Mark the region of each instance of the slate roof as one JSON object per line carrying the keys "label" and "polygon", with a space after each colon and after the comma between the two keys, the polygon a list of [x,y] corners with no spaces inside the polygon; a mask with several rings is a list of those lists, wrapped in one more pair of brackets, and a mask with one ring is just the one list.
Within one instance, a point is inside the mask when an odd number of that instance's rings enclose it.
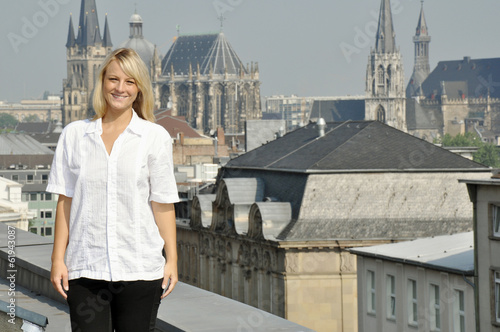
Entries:
{"label": "slate roof", "polygon": [[422,87],[425,97],[431,98],[433,93],[435,98],[440,96],[442,91],[441,82],[447,82],[445,86],[448,99],[454,99],[461,98],[463,93],[466,98],[486,97],[489,89],[490,96],[494,98],[500,98],[500,58],[472,59],[468,56],[461,60],[445,61],[440,61],[436,67],[422,84]]}
{"label": "slate roof", "polygon": [[380,259],[384,259],[412,265],[424,266],[428,268],[462,274],[473,275],[474,269],[474,251],[473,232],[466,232],[457,234],[418,239],[412,241],[380,245],[369,247],[350,249],[350,251],[358,255]]}
{"label": "slate roof", "polygon": [[247,73],[241,61],[227,40],[224,34],[221,32],[216,34],[186,35],[182,35],[177,38],[165,56],[162,61],[162,75],[170,76],[171,66],[174,68],[175,75],[179,75],[188,76],[190,69],[190,63],[193,74],[197,71],[197,66],[200,65],[200,75],[208,75],[212,68],[214,74],[223,75],[226,69],[229,75],[239,75],[242,69],[245,75]]}
{"label": "slate roof", "polygon": [[485,166],[465,158],[420,139],[377,121],[349,121],[345,122],[331,122],[326,124],[324,137],[319,137],[317,125],[313,123],[286,134],[280,138],[229,161],[225,168],[246,168],[266,170],[278,170],[304,173],[345,172],[400,171],[484,171],[489,169]]}
{"label": "slate roof", "polygon": [[309,117],[310,120],[315,121],[320,118],[322,118],[327,122],[335,122],[353,120],[365,120],[365,100],[360,98],[354,98],[352,99],[317,100],[314,100]]}

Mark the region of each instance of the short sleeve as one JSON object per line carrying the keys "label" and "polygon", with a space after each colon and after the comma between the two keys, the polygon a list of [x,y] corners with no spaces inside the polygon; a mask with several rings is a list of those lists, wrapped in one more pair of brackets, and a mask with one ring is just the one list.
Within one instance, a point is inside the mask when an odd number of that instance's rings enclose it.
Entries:
{"label": "short sleeve", "polygon": [[66,127],[60,135],[53,160],[46,190],[48,192],[59,194],[69,197],[73,197],[75,188],[76,181],[75,177],[71,172],[68,159],[68,131],[69,127]]}
{"label": "short sleeve", "polygon": [[178,192],[174,173],[172,149],[172,140],[168,132],[162,127],[158,126],[158,131],[154,133],[153,140],[148,141],[152,146],[151,152],[148,157],[150,180],[150,201],[154,201],[160,203],[175,203],[179,201]]}

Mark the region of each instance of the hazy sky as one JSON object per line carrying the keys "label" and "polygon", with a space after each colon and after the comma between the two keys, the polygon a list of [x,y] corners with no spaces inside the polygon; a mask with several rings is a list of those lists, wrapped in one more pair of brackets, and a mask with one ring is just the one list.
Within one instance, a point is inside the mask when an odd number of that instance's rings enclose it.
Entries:
{"label": "hazy sky", "polygon": [[[143,30],[145,38],[157,45],[162,55],[167,52],[177,31],[175,26],[180,25],[181,33],[194,33],[217,32],[220,28],[219,13],[225,14],[224,33],[242,61],[259,63],[262,96],[277,94],[308,96],[364,95],[367,60],[373,43],[380,4],[380,0],[130,0],[96,0],[101,33],[103,32],[105,14],[108,14],[112,42],[116,47],[129,36],[129,19],[135,8],[144,20]],[[62,90],[62,81],[66,76],[66,43],[70,13],[73,13],[73,23],[78,23],[81,0],[4,0],[3,9],[0,13],[0,100],[14,102],[24,99],[40,98],[45,90],[59,94]],[[461,59],[465,56],[476,58],[500,57],[500,31],[499,26],[500,0],[467,1],[463,0],[426,0],[424,4],[425,17],[432,40],[430,46],[430,64],[432,70],[439,61]],[[407,83],[413,68],[414,36],[421,5],[420,0],[394,0],[392,5],[396,42],[402,51]]]}

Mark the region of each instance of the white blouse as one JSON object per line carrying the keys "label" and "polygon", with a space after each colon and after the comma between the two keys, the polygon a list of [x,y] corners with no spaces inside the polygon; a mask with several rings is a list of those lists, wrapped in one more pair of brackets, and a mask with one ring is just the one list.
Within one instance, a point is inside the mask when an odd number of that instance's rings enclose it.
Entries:
{"label": "white blouse", "polygon": [[174,203],[179,201],[173,168],[172,149],[172,141],[169,134],[163,127],[140,118],[134,111],[131,121],[123,133],[117,138],[109,156],[101,138],[102,130],[102,119],[77,121],[67,125],[60,136],[50,173],[47,191],[72,198],[69,229],[69,242],[66,252],[66,263],[69,273],[69,279],[87,278],[111,281],[128,280],[153,280],[162,278],[165,261],[161,253],[164,244],[155,221],[150,202],[167,203]]}

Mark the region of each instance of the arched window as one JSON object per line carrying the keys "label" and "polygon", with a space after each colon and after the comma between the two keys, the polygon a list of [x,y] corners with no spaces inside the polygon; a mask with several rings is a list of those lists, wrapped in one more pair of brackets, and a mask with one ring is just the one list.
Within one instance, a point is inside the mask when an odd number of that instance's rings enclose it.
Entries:
{"label": "arched window", "polygon": [[385,112],[384,108],[380,105],[377,107],[376,114],[376,120],[380,122],[385,123]]}
{"label": "arched window", "polygon": [[383,85],[384,83],[384,69],[382,65],[378,67],[377,73],[378,77],[377,82],[378,80],[378,85]]}

